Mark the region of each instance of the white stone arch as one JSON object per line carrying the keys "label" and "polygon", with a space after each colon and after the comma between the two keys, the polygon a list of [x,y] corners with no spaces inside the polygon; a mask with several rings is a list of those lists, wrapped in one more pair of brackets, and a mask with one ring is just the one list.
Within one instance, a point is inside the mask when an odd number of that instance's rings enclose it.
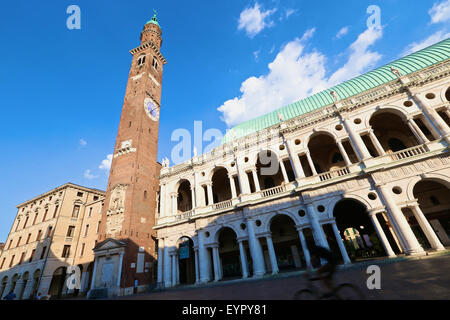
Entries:
{"label": "white stone arch", "polygon": [[380,112],[384,112],[388,113],[390,112],[398,116],[403,120],[406,120],[408,115],[408,111],[403,107],[401,107],[393,105],[385,105],[383,106],[378,106],[366,114],[366,118],[364,122],[366,128],[371,128],[370,122],[374,115]]}
{"label": "white stone arch", "polygon": [[310,141],[312,138],[321,134],[324,134],[330,136],[336,142],[338,139],[338,137],[336,133],[326,128],[317,128],[319,129],[314,128],[312,132],[306,135],[305,136],[304,142],[305,144],[305,148],[308,148]]}
{"label": "white stone arch", "polygon": [[189,235],[187,234],[188,233],[184,234],[180,236],[178,236],[176,242],[175,240],[175,245],[176,249],[179,249],[179,243],[182,238],[189,238],[193,243],[193,247],[197,246],[196,245],[195,236]]}
{"label": "white stone arch", "polygon": [[270,151],[270,152],[275,154],[279,162],[280,158],[280,156],[278,150],[272,146],[264,146],[266,147],[261,147],[256,150],[249,155],[249,159],[248,163],[254,165],[252,166],[256,166],[257,164],[258,158],[260,153],[266,151]]}
{"label": "white stone arch", "polygon": [[296,214],[291,212],[287,210],[284,210],[280,211],[275,211],[268,214],[263,218],[265,219],[260,219],[262,223],[261,227],[262,231],[258,233],[264,233],[271,232],[271,224],[274,218],[275,218],[279,215],[284,215],[289,217],[293,221],[295,226],[296,226],[300,223],[298,218]]}
{"label": "white stone arch", "polygon": [[218,243],[220,234],[223,229],[228,228],[232,229],[235,233],[236,234],[236,238],[239,238],[241,235],[239,231],[239,228],[234,225],[231,223],[226,223],[218,226],[213,230],[214,234],[211,234],[210,238],[214,243]]}
{"label": "white stone arch", "polygon": [[335,197],[331,199],[328,203],[326,208],[327,212],[328,218],[332,219],[336,218],[334,216],[334,210],[336,205],[341,201],[347,199],[351,199],[359,202],[365,206],[366,207],[366,211],[368,212],[374,209],[370,202],[361,196],[357,194],[353,193],[345,193],[338,197]]}
{"label": "white stone arch", "polygon": [[227,164],[215,164],[214,166],[209,169],[209,174],[208,172],[205,176],[207,177],[206,181],[211,182],[214,175],[217,171],[221,169],[225,169],[227,172],[227,174],[230,174],[232,172]]}
{"label": "white stone arch", "polygon": [[418,182],[425,181],[427,180],[436,182],[441,184],[445,186],[449,189],[450,189],[450,177],[441,173],[431,173],[429,174],[422,174],[419,176],[415,176],[409,179],[406,192],[407,199],[409,200],[409,201],[417,199],[414,197],[413,191],[415,186]]}
{"label": "white stone arch", "polygon": [[191,189],[194,185],[193,181],[193,177],[189,176],[180,176],[176,181],[173,186],[173,192],[178,192],[178,190],[180,186],[184,181],[188,181],[191,187]]}
{"label": "white stone arch", "polygon": [[449,102],[446,98],[445,94],[447,90],[450,90],[450,83],[446,83],[440,91],[440,94],[439,95],[441,100],[440,103]]}

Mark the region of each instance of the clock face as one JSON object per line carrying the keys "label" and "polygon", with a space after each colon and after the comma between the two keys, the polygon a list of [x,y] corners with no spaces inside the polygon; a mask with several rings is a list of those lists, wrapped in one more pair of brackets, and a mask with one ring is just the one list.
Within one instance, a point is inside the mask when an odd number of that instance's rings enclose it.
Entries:
{"label": "clock face", "polygon": [[147,98],[146,98],[144,102],[144,104],[145,110],[147,114],[153,121],[157,121],[159,118],[159,108],[151,99]]}

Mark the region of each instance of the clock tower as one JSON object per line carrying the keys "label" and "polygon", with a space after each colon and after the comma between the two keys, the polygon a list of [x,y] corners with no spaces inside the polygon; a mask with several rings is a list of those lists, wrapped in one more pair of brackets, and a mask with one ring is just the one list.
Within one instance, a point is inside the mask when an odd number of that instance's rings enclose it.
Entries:
{"label": "clock tower", "polygon": [[157,196],[159,185],[159,173],[161,166],[157,161],[158,136],[161,105],[161,92],[163,69],[166,61],[160,51],[162,43],[162,31],[155,13],[153,18],[145,24],[140,39],[140,46],[131,50],[132,60],[117,137],[114,150],[105,200],[102,211],[102,217],[99,226],[99,236],[97,244],[94,249],[95,257],[93,276],[91,282],[91,289],[107,287],[110,295],[121,295],[143,290],[150,284],[154,282],[156,277],[156,238],[153,229],[157,204]]}

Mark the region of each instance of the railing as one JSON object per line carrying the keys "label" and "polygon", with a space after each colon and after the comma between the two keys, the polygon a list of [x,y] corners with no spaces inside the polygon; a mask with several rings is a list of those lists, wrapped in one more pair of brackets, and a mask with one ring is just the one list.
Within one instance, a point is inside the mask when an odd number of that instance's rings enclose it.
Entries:
{"label": "railing", "polygon": [[344,168],[335,170],[323,173],[318,175],[321,182],[324,181],[329,180],[334,178],[339,177],[346,175],[350,173],[350,170],[346,167]]}
{"label": "railing", "polygon": [[276,195],[285,191],[285,189],[284,185],[281,185],[276,187],[264,190],[261,191],[261,197],[264,198]]}
{"label": "railing", "polygon": [[213,204],[212,206],[214,210],[222,210],[228,208],[232,206],[232,200],[226,200],[228,201],[219,202],[221,203]]}
{"label": "railing", "polygon": [[396,161],[400,160],[419,155],[423,154],[427,152],[426,148],[422,145],[418,146],[416,146],[411,148],[399,151],[388,155],[391,159],[391,160]]}
{"label": "railing", "polygon": [[193,210],[188,210],[190,211],[184,212],[175,216],[175,220],[181,220],[190,218],[193,214]]}

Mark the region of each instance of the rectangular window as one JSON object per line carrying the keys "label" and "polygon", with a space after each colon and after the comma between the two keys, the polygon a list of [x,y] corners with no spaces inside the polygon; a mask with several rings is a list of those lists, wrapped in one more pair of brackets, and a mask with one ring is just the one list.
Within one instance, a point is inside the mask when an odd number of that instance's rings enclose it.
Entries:
{"label": "rectangular window", "polygon": [[85,233],[84,236],[86,237],[88,234],[89,228],[89,224],[87,224],[85,229]]}
{"label": "rectangular window", "polygon": [[21,265],[23,261],[24,255],[25,257],[25,253],[24,251],[21,255],[18,265]]}
{"label": "rectangular window", "polygon": [[20,244],[22,237],[19,237],[16,247],[18,247]]}
{"label": "rectangular window", "polygon": [[32,234],[30,232],[27,237],[26,244],[28,244]]}
{"label": "rectangular window", "polygon": [[53,218],[55,218],[57,214],[59,207],[59,205],[56,205],[53,216]]}
{"label": "rectangular window", "polygon": [[93,201],[96,201],[100,198],[98,196],[94,196],[93,199]]}
{"label": "rectangular window", "polygon": [[16,224],[15,232],[16,232],[20,224],[20,220],[21,219],[17,220],[17,226]]}
{"label": "rectangular window", "polygon": [[6,258],[3,258],[0,268],[0,269],[4,269],[3,268]]}
{"label": "rectangular window", "polygon": [[33,220],[33,224],[31,225],[35,225],[38,215],[38,212],[36,212],[36,213]]}
{"label": "rectangular window", "polygon": [[79,205],[75,205],[73,209],[72,216],[74,218],[78,218],[79,213],[80,209],[80,206]]}
{"label": "rectangular window", "polygon": [[74,235],[75,226],[69,226],[68,229],[67,233],[67,237],[73,237]]}
{"label": "rectangular window", "polygon": [[13,241],[11,238],[8,248],[9,249],[10,249]]}
{"label": "rectangular window", "polygon": [[47,235],[46,236],[47,238],[51,237],[52,231],[52,227],[51,225],[48,229]]}
{"label": "rectangular window", "polygon": [[30,264],[33,260],[34,256],[36,250],[34,250],[36,249],[32,250],[31,255],[29,260]]}
{"label": "rectangular window", "polygon": [[70,245],[64,245],[63,251],[62,253],[62,257],[65,258],[69,258],[70,252]]}
{"label": "rectangular window", "polygon": [[83,193],[82,192],[78,192],[77,195],[79,197],[83,197]]}
{"label": "rectangular window", "polygon": [[101,223],[101,221],[99,221],[97,227],[96,233],[98,234],[100,229]]}
{"label": "rectangular window", "polygon": [[42,250],[40,258],[40,260],[44,259],[45,254],[47,247],[44,247]]}
{"label": "rectangular window", "polygon": [[92,208],[93,210],[92,206],[89,210],[88,218],[89,217],[93,216],[92,215]]}
{"label": "rectangular window", "polygon": [[15,256],[14,254],[11,258],[11,260],[9,266],[10,267],[12,267],[14,260]]}
{"label": "rectangular window", "polygon": [[46,219],[47,213],[48,213],[48,209],[46,209],[42,220],[43,223]]}
{"label": "rectangular window", "polygon": [[85,248],[85,243],[83,243],[81,249],[80,256],[83,256]]}
{"label": "rectangular window", "polygon": [[23,226],[23,229],[26,228],[27,223],[29,219],[29,217],[27,216]]}
{"label": "rectangular window", "polygon": [[42,231],[43,230],[39,230],[36,238],[36,241],[39,241],[41,237]]}

